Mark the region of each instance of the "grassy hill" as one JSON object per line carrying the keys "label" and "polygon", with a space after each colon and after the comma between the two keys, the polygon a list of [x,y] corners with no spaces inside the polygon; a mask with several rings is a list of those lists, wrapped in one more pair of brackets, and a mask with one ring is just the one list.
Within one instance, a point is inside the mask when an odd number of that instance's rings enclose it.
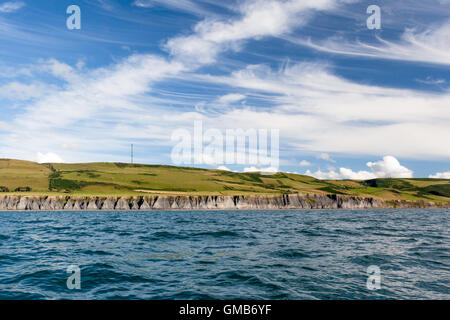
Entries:
{"label": "grassy hill", "polygon": [[450,180],[440,179],[376,179],[364,181],[346,180],[331,181],[320,180],[307,176],[294,174],[280,173],[269,175],[257,173],[238,173],[216,170],[166,166],[116,163],[53,164],[39,164],[32,162],[18,160],[0,159],[0,193],[7,194],[65,194],[88,195],[140,195],[149,194],[210,195],[264,194],[283,193],[303,193],[318,194],[328,193],[365,196],[386,199],[441,201],[450,202]]}

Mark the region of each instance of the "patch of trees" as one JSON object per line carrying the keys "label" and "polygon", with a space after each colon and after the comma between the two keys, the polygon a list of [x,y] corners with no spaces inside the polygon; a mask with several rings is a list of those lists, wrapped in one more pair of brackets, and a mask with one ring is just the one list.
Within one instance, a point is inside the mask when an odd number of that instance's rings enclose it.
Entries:
{"label": "patch of trees", "polygon": [[19,187],[14,190],[16,192],[30,192],[31,190],[32,189],[28,186],[24,187]]}

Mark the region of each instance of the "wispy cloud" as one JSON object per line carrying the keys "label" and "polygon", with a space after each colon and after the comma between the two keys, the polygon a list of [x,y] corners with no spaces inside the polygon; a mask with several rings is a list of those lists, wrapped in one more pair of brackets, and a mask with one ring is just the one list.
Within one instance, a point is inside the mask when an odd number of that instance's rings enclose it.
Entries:
{"label": "wispy cloud", "polygon": [[8,1],[10,2],[6,2],[0,3],[0,12],[3,13],[9,13],[14,12],[20,9],[25,6],[25,3],[21,1]]}
{"label": "wispy cloud", "polygon": [[425,79],[415,79],[417,82],[429,85],[439,85],[447,83],[445,79],[436,79],[430,76],[429,76]]}
{"label": "wispy cloud", "polygon": [[282,129],[285,142],[289,141],[290,147],[313,152],[342,153],[373,155],[388,153],[404,157],[429,158],[450,157],[450,147],[442,144],[435,137],[439,135],[450,136],[450,111],[447,107],[450,103],[450,96],[449,92],[437,93],[427,93],[406,89],[393,89],[356,83],[335,75],[330,67],[318,64],[301,63],[290,66],[280,71],[274,71],[266,66],[251,66],[235,72],[230,76],[201,76],[198,80],[226,84],[233,88],[245,89],[267,95],[267,99],[271,99],[271,108],[234,110],[226,115],[233,118],[234,125],[245,125],[243,119],[252,119],[253,126],[263,126],[265,122]]}
{"label": "wispy cloud", "polygon": [[[82,159],[84,153],[94,149],[98,153],[121,149],[122,141],[141,139],[145,145],[170,148],[170,132],[178,127],[191,128],[194,120],[203,118],[206,127],[222,129],[231,128],[280,128],[282,147],[290,149],[317,152],[370,155],[389,153],[402,157],[425,158],[450,158],[450,147],[440,141],[436,136],[450,136],[450,112],[448,108],[450,97],[448,93],[426,93],[410,90],[384,88],[358,84],[334,75],[328,66],[316,64],[296,64],[277,72],[262,66],[254,66],[235,72],[229,76],[194,76],[185,65],[150,55],[135,55],[107,68],[94,69],[90,71],[78,69],[54,60],[45,61],[36,69],[63,80],[60,86],[47,88],[46,95],[34,95],[35,89],[21,86],[16,80],[5,86],[28,91],[35,100],[19,113],[6,134],[2,134],[3,154],[17,154],[17,144],[24,147],[21,156],[29,159],[42,150],[51,150],[57,153],[64,144],[83,146],[83,150],[61,150],[61,156],[65,159]],[[193,109],[177,110],[174,118],[174,103],[184,104],[184,97],[171,97],[168,103],[150,96],[154,82],[172,78],[200,81],[242,89],[251,94],[256,91],[270,100],[271,109],[248,106],[244,108],[224,108],[221,113],[214,117],[197,112]],[[243,98],[229,93],[224,100]],[[89,142],[94,135],[97,142],[93,144]],[[332,157],[321,156],[326,160]]]}
{"label": "wispy cloud", "polygon": [[15,81],[14,81],[0,87],[0,98],[2,98],[17,102],[18,101],[25,101],[36,98],[43,97],[54,89],[52,86],[42,82],[35,82],[27,84]]}
{"label": "wispy cloud", "polygon": [[301,162],[300,160],[299,166],[304,167],[310,166],[311,164],[310,162],[306,160],[302,160]]}
{"label": "wispy cloud", "polygon": [[[77,67],[52,58],[27,69],[8,70],[8,78],[17,73],[28,79],[5,78],[0,87],[0,98],[21,101],[20,97],[30,100],[15,110],[10,120],[0,122],[0,154],[34,160],[38,152],[44,154],[53,153],[67,161],[117,160],[122,151],[127,151],[129,141],[138,141],[147,154],[146,162],[170,162],[170,133],[177,128],[191,128],[194,120],[203,119],[206,127],[223,130],[229,128],[280,128],[281,148],[288,152],[314,155],[322,152],[339,156],[343,154],[379,156],[389,154],[404,158],[450,159],[450,146],[435,138],[450,136],[450,92],[430,93],[406,89],[388,88],[350,80],[337,75],[331,63],[288,63],[279,68],[265,64],[249,65],[232,71],[208,74],[201,68],[220,61],[220,54],[245,50],[247,41],[287,35],[308,22],[316,10],[332,10],[342,1],[321,0],[317,1],[244,1],[237,8],[239,14],[232,17],[209,17],[196,24],[191,31],[167,40],[164,46],[170,55],[138,54],[120,59],[108,66],[93,68]],[[412,52],[415,48],[421,61],[448,61],[441,53],[446,47],[444,40],[446,34],[435,28],[428,32],[409,31],[415,38],[402,38],[399,43],[383,42],[376,48],[354,47],[343,40],[340,48],[353,48],[356,54],[371,54],[388,59],[390,53],[413,58]],[[350,169],[331,170],[327,177],[371,177],[378,174],[374,168],[388,162],[384,159],[382,164],[373,163],[370,171],[356,172]],[[210,103],[219,105],[220,113],[201,112],[201,106],[207,108]],[[422,51],[418,50],[418,43],[425,43],[429,46]],[[161,89],[168,80],[172,91]],[[201,92],[191,91],[197,84],[202,88]],[[191,1],[180,1],[187,6],[194,5]],[[48,77],[52,79],[45,85],[41,80]],[[253,97],[258,97],[263,103],[254,102]],[[176,6],[175,1],[169,1],[165,4]],[[140,0],[140,5],[145,6],[148,1]],[[183,85],[190,86],[183,92]],[[184,10],[196,10],[193,6]],[[395,53],[396,46],[402,49]]]}
{"label": "wispy cloud", "polygon": [[244,105],[246,97],[246,95],[234,93],[232,93],[221,96],[209,103],[205,101],[200,102],[195,105],[195,109],[200,113],[204,114],[210,117],[216,115],[220,115],[228,112],[231,108],[235,108],[236,104]]}
{"label": "wispy cloud", "polygon": [[186,12],[197,15],[202,16],[208,15],[209,11],[205,9],[200,5],[199,5],[202,1],[178,0],[135,0],[133,3],[134,6],[145,8],[154,8],[152,7],[162,6],[177,10]]}
{"label": "wispy cloud", "polygon": [[423,62],[437,64],[450,64],[450,56],[448,53],[450,50],[450,19],[444,23],[432,26],[425,30],[419,31],[415,29],[406,29],[398,42],[388,41],[377,36],[378,43],[372,44],[360,42],[361,41],[352,42],[347,39],[340,36],[335,36],[323,41],[301,40],[290,38],[291,41],[300,44],[322,51],[338,54],[359,56],[363,56],[371,58],[413,61]]}
{"label": "wispy cloud", "polygon": [[317,156],[317,158],[323,160],[335,163],[336,161],[332,159],[330,155],[326,153],[321,153],[321,154]]}
{"label": "wispy cloud", "polygon": [[243,100],[247,97],[245,95],[239,94],[226,94],[228,95],[221,96],[217,101],[218,103],[227,105],[229,104],[238,102]]}
{"label": "wispy cloud", "polygon": [[255,39],[270,36],[278,36],[288,33],[295,27],[305,24],[311,16],[312,10],[328,10],[335,7],[339,1],[337,0],[314,0],[316,1],[292,0],[283,2],[271,0],[259,0],[255,1],[244,1],[240,7],[241,19],[228,20],[206,19],[197,24],[194,28],[194,33],[187,36],[176,37],[169,40],[165,46],[167,51],[176,58],[189,63],[196,63],[207,64],[215,62],[218,54],[226,50],[239,50],[240,42],[250,39]]}
{"label": "wispy cloud", "polygon": [[[27,159],[34,159],[34,152],[49,150],[56,152],[66,145],[85,145],[84,151],[89,152],[92,148],[97,150],[98,154],[109,150],[121,144],[120,140],[127,137],[142,138],[157,138],[158,134],[165,137],[165,141],[169,140],[164,124],[154,131],[154,124],[162,121],[159,116],[149,114],[145,115],[145,107],[137,101],[139,97],[147,93],[152,83],[179,72],[184,67],[177,63],[170,63],[161,58],[150,55],[134,55],[109,68],[101,68],[88,71],[84,70],[80,71],[56,60],[46,61],[34,68],[63,81],[59,86],[54,87],[44,95],[38,97],[24,108],[11,123],[19,129],[10,130],[2,136],[2,153],[13,155]],[[89,145],[89,137],[93,134],[107,144],[101,145]],[[61,150],[64,159],[74,159],[67,154],[74,154],[73,150]],[[13,145],[18,145],[20,140],[23,148],[19,150]],[[22,90],[30,88],[13,85]],[[139,122],[139,126],[134,126],[135,122]],[[139,113],[140,117],[135,116]]]}

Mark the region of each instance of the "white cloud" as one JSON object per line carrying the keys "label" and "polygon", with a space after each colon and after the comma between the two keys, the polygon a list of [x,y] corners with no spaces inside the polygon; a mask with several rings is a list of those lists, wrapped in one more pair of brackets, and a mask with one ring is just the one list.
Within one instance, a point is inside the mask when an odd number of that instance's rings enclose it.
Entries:
{"label": "white cloud", "polygon": [[37,162],[40,163],[60,163],[64,162],[60,156],[54,153],[49,152],[44,154],[40,152],[38,152],[37,155]]}
{"label": "white cloud", "polygon": [[321,153],[321,154],[317,156],[317,158],[323,160],[335,163],[336,161],[331,158],[329,154],[325,153]]}
{"label": "white cloud", "polygon": [[361,171],[355,172],[350,169],[344,168],[340,168],[338,172],[331,170],[327,172],[323,172],[319,169],[318,171],[314,172],[307,170],[304,174],[310,176],[323,180],[334,180],[345,179],[360,180],[364,180],[376,178],[374,174],[367,171]]}
{"label": "white cloud", "polygon": [[331,170],[327,172],[323,172],[319,170],[315,172],[308,171],[304,174],[320,179],[336,180],[341,179],[364,180],[379,178],[413,178],[413,172],[400,164],[397,159],[391,156],[386,156],[382,158],[384,159],[377,162],[368,162],[367,165],[373,172],[365,171],[360,171],[356,172],[351,169],[345,168],[340,168],[338,172]]}
{"label": "white cloud", "polygon": [[416,61],[439,64],[450,64],[450,56],[448,53],[450,50],[450,19],[444,23],[439,25],[434,25],[423,31],[419,31],[415,29],[406,29],[398,43],[391,42],[378,37],[379,44],[369,44],[358,42],[350,42],[339,36],[330,38],[324,41],[318,43],[314,43],[310,40],[306,41],[294,39],[289,39],[293,42],[309,46],[318,50],[323,51],[340,54],[371,57],[374,58],[389,59],[407,61]]}
{"label": "white cloud", "polygon": [[[244,40],[286,34],[309,19],[310,8],[331,8],[336,1],[268,1],[253,12],[250,4],[242,5],[240,18],[227,20],[207,19],[195,26],[193,34],[172,39],[174,51],[185,43],[187,51],[174,52],[174,60],[148,55],[134,55],[110,66],[93,70],[80,70],[56,60],[49,60],[40,66],[42,71],[64,80],[64,84],[50,91],[32,103],[5,125],[8,129],[1,133],[0,153],[22,158],[34,158],[37,150],[55,150],[64,144],[79,146],[77,151],[64,150],[64,159],[85,161],[117,159],[117,155],[128,150],[130,140],[139,139],[144,149],[157,146],[168,147],[172,130],[181,127],[189,127],[202,116],[191,108],[175,109],[180,105],[186,108],[186,97],[196,99],[181,91],[166,99],[152,95],[153,83],[175,77],[181,81],[196,81],[244,89],[247,96],[256,93],[271,109],[255,106],[225,110],[217,118],[203,117],[210,128],[282,128],[280,140],[286,149],[304,151],[364,155],[395,154],[400,157],[419,158],[450,158],[450,146],[441,142],[436,136],[450,136],[450,92],[431,94],[418,91],[381,87],[353,82],[334,74],[330,66],[311,63],[292,64],[275,71],[266,65],[253,65],[226,76],[203,76],[193,73],[201,63],[217,60],[217,54],[225,50],[239,49]],[[145,161],[166,161],[159,151],[157,159],[149,158]],[[337,175],[350,176],[354,173],[340,170]],[[194,64],[183,63],[193,58]],[[209,45],[213,51],[204,51]],[[259,19],[267,14],[269,19]]]}
{"label": "white cloud", "polygon": [[[132,97],[146,93],[149,89],[149,84],[154,81],[176,73],[184,68],[176,63],[169,63],[163,59],[148,55],[135,55],[128,58],[109,69],[99,69],[86,73],[75,74],[73,69],[61,67],[62,64],[56,64],[57,67],[52,69],[54,75],[63,78],[70,83],[66,88],[59,88],[41,100],[27,107],[27,113],[18,120],[29,127],[44,127],[48,126],[63,127],[76,122],[81,119],[88,118],[99,112],[108,111],[113,114],[114,109],[136,109],[136,105],[131,103]],[[58,112],[54,112],[56,107]]]}
{"label": "white cloud", "polygon": [[335,180],[342,179],[338,172],[337,174],[335,171],[323,172],[320,169],[315,172],[310,172],[312,171],[308,170],[305,172],[305,175],[313,177],[317,179],[324,180]]}
{"label": "white cloud", "polygon": [[[333,75],[328,68],[315,64],[300,64],[291,66],[276,73],[266,67],[254,66],[235,72],[229,77],[196,77],[191,74],[184,76],[190,79],[239,87],[266,97],[271,106],[270,111],[254,108],[225,110],[216,118],[203,117],[209,128],[279,128],[282,135],[280,141],[292,150],[325,151],[346,154],[374,155],[382,153],[391,153],[402,157],[445,158],[450,157],[450,146],[441,143],[435,136],[450,136],[449,94],[428,94],[411,90],[393,89],[358,84]],[[66,79],[67,84],[47,94],[28,106],[11,124],[9,134],[3,134],[1,152],[30,160],[38,150],[52,150],[66,143],[84,147],[70,154],[64,154],[64,159],[92,160],[83,152],[96,153],[99,159],[114,158],[108,150],[122,150],[122,141],[134,139],[145,139],[144,145],[170,146],[170,134],[175,127],[191,127],[200,114],[190,111],[177,111],[177,117],[173,116],[174,109],[148,95],[152,82],[180,75],[185,69],[184,65],[153,56],[133,56],[111,67],[88,71],[80,71],[64,67],[47,69],[54,75]],[[90,144],[93,135],[101,143]],[[170,105],[181,102],[176,100],[170,100]],[[23,145],[23,151],[17,150],[17,145]]]}
{"label": "white cloud", "polygon": [[395,154],[401,157],[412,158],[450,158],[450,145],[441,143],[435,136],[450,136],[450,108],[450,92],[430,93],[405,89],[396,89],[356,83],[335,75],[330,67],[319,64],[302,63],[288,66],[278,71],[274,71],[266,66],[254,65],[235,72],[230,76],[198,76],[199,81],[223,84],[257,93],[265,97],[271,104],[270,111],[249,109],[233,110],[220,119],[227,125],[246,127],[245,119],[252,119],[252,127],[266,127],[268,123],[275,128],[282,128],[283,140],[292,149],[320,152],[362,155]]}
{"label": "white cloud", "polygon": [[290,0],[286,1],[264,0],[256,0],[254,1],[244,1],[240,7],[241,18],[229,20],[206,19],[197,24],[194,29],[194,33],[188,36],[175,37],[169,40],[166,44],[165,48],[170,54],[178,59],[191,63],[209,64],[215,62],[218,54],[225,50],[238,50],[241,41],[270,36],[278,36],[288,33],[294,28],[304,24],[308,20],[312,10],[327,10],[335,7],[339,0]]}
{"label": "white cloud", "polygon": [[400,164],[396,158],[392,156],[386,156],[382,158],[384,159],[377,162],[368,162],[367,165],[378,178],[413,178],[413,172]]}
{"label": "white cloud", "polygon": [[240,106],[244,106],[244,100],[247,96],[240,94],[227,94],[220,97],[210,103],[203,101],[195,104],[195,110],[209,117],[213,116],[222,115],[230,111],[230,109],[236,107],[237,102],[241,102]]}
{"label": "white cloud", "polygon": [[216,101],[220,104],[224,104],[226,105],[238,102],[243,100],[247,97],[245,95],[239,94],[228,94],[223,96],[222,96]]}
{"label": "white cloud", "polygon": [[10,13],[18,10],[25,6],[25,3],[21,1],[8,1],[10,2],[5,2],[0,4],[0,12],[5,13]]}
{"label": "white cloud", "polygon": [[[168,40],[168,46],[176,51],[181,46],[183,52],[173,53],[174,59],[166,59],[152,55],[133,55],[126,59],[110,66],[92,70],[80,70],[54,59],[42,62],[35,70],[52,75],[66,82],[26,106],[9,124],[17,129],[2,133],[0,151],[22,158],[31,158],[37,150],[54,149],[66,143],[83,147],[69,156],[69,149],[63,156],[72,160],[83,158],[89,155],[104,159],[112,156],[132,139],[145,139],[144,145],[158,145],[167,147],[171,130],[192,125],[193,120],[199,118],[199,114],[190,110],[185,112],[177,110],[177,116],[174,118],[174,106],[187,104],[180,99],[170,99],[157,98],[149,94],[154,82],[176,76],[182,79],[191,79],[192,74],[180,75],[184,72],[192,72],[209,60],[214,61],[219,52],[236,49],[242,40],[255,39],[266,36],[275,36],[286,33],[307,21],[311,12],[315,10],[326,10],[331,8],[339,1],[331,0],[291,0],[282,2],[276,1],[245,1],[240,7],[240,19],[206,19],[195,26],[193,34]],[[213,128],[238,128],[233,122],[238,113],[226,109],[217,119],[209,119]],[[225,100],[232,98],[243,98],[239,96],[228,96]],[[257,128],[266,128],[268,121]],[[96,136],[96,143],[88,143]],[[18,144],[23,145],[21,150],[16,149]],[[248,123],[239,127],[247,129]],[[210,47],[206,51],[203,43]],[[192,57],[195,63],[188,63]],[[143,0],[136,4],[144,5]]]}
{"label": "white cloud", "polygon": [[[35,68],[42,72],[49,73],[55,77],[63,80],[69,82],[79,81],[81,77],[74,68],[67,64],[59,61],[55,59],[51,58],[51,59],[43,61]],[[76,65],[82,67],[82,63],[78,62]]]}
{"label": "white cloud", "polygon": [[[190,13],[198,15],[206,15],[208,12],[195,2],[196,1],[185,0],[135,0],[133,4],[135,6],[143,8],[151,8],[157,6],[164,6],[173,9]],[[199,1],[197,0],[197,2],[201,2]]]}
{"label": "white cloud", "polygon": [[47,94],[51,91],[52,87],[43,83],[36,82],[34,83],[26,84],[14,81],[0,87],[0,98],[4,98],[17,101],[23,101],[35,98],[41,97]]}
{"label": "white cloud", "polygon": [[439,172],[433,175],[429,175],[429,178],[440,179],[450,179],[450,171],[446,171],[448,172],[441,172],[441,173]]}
{"label": "white cloud", "polygon": [[301,162],[300,160],[299,166],[306,167],[306,166],[310,166],[311,164],[310,162],[306,160],[302,160]]}
{"label": "white cloud", "polygon": [[224,166],[220,166],[216,168],[218,169],[216,170],[231,171],[228,167]]}
{"label": "white cloud", "polygon": [[447,82],[443,79],[434,79],[433,77],[429,76],[425,79],[416,79],[417,82],[426,84],[431,85],[438,85],[446,83]]}
{"label": "white cloud", "polygon": [[243,169],[243,172],[253,172],[270,173],[276,173],[279,171],[278,168],[272,167],[262,168],[258,168],[254,166],[250,166],[252,167],[247,167]]}
{"label": "white cloud", "polygon": [[[113,149],[120,150],[124,139],[148,139],[142,144],[151,144],[150,139],[156,138],[152,145],[156,145],[165,139],[166,143],[171,139],[166,132],[171,128],[164,123],[164,116],[171,120],[173,126],[180,122],[180,118],[174,119],[169,110],[162,112],[156,111],[160,105],[153,108],[153,112],[149,112],[148,105],[153,105],[145,96],[153,82],[183,71],[185,67],[177,62],[169,62],[165,59],[150,55],[133,55],[110,67],[91,70],[77,70],[55,60],[45,61],[35,68],[43,74],[45,72],[64,80],[63,84],[50,88],[41,96],[21,109],[10,123],[12,129],[1,133],[2,144],[0,148],[1,152],[21,159],[33,159],[39,150],[49,150],[60,148],[64,144],[82,146],[77,152],[65,151],[65,158],[74,161],[75,159],[92,161],[86,153],[104,160]],[[14,83],[14,88],[24,91],[29,89],[29,96],[37,91]],[[96,138],[95,143],[91,143],[92,137]],[[17,145],[23,147],[18,150]]]}

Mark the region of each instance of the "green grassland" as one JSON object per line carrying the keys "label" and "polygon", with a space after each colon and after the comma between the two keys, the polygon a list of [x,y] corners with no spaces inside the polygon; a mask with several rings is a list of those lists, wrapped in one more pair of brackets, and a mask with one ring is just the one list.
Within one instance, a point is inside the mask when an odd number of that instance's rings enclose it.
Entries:
{"label": "green grassland", "polygon": [[223,195],[295,193],[322,194],[327,193],[380,198],[387,200],[418,200],[450,202],[450,180],[440,179],[376,179],[364,181],[348,180],[320,180],[307,176],[294,174],[278,173],[270,175],[258,173],[239,173],[217,170],[157,165],[150,165],[115,163],[52,164],[39,164],[32,162],[18,160],[0,159],[0,193],[7,194],[63,194],[94,196],[117,195],[144,195],[148,194],[163,195]]}

